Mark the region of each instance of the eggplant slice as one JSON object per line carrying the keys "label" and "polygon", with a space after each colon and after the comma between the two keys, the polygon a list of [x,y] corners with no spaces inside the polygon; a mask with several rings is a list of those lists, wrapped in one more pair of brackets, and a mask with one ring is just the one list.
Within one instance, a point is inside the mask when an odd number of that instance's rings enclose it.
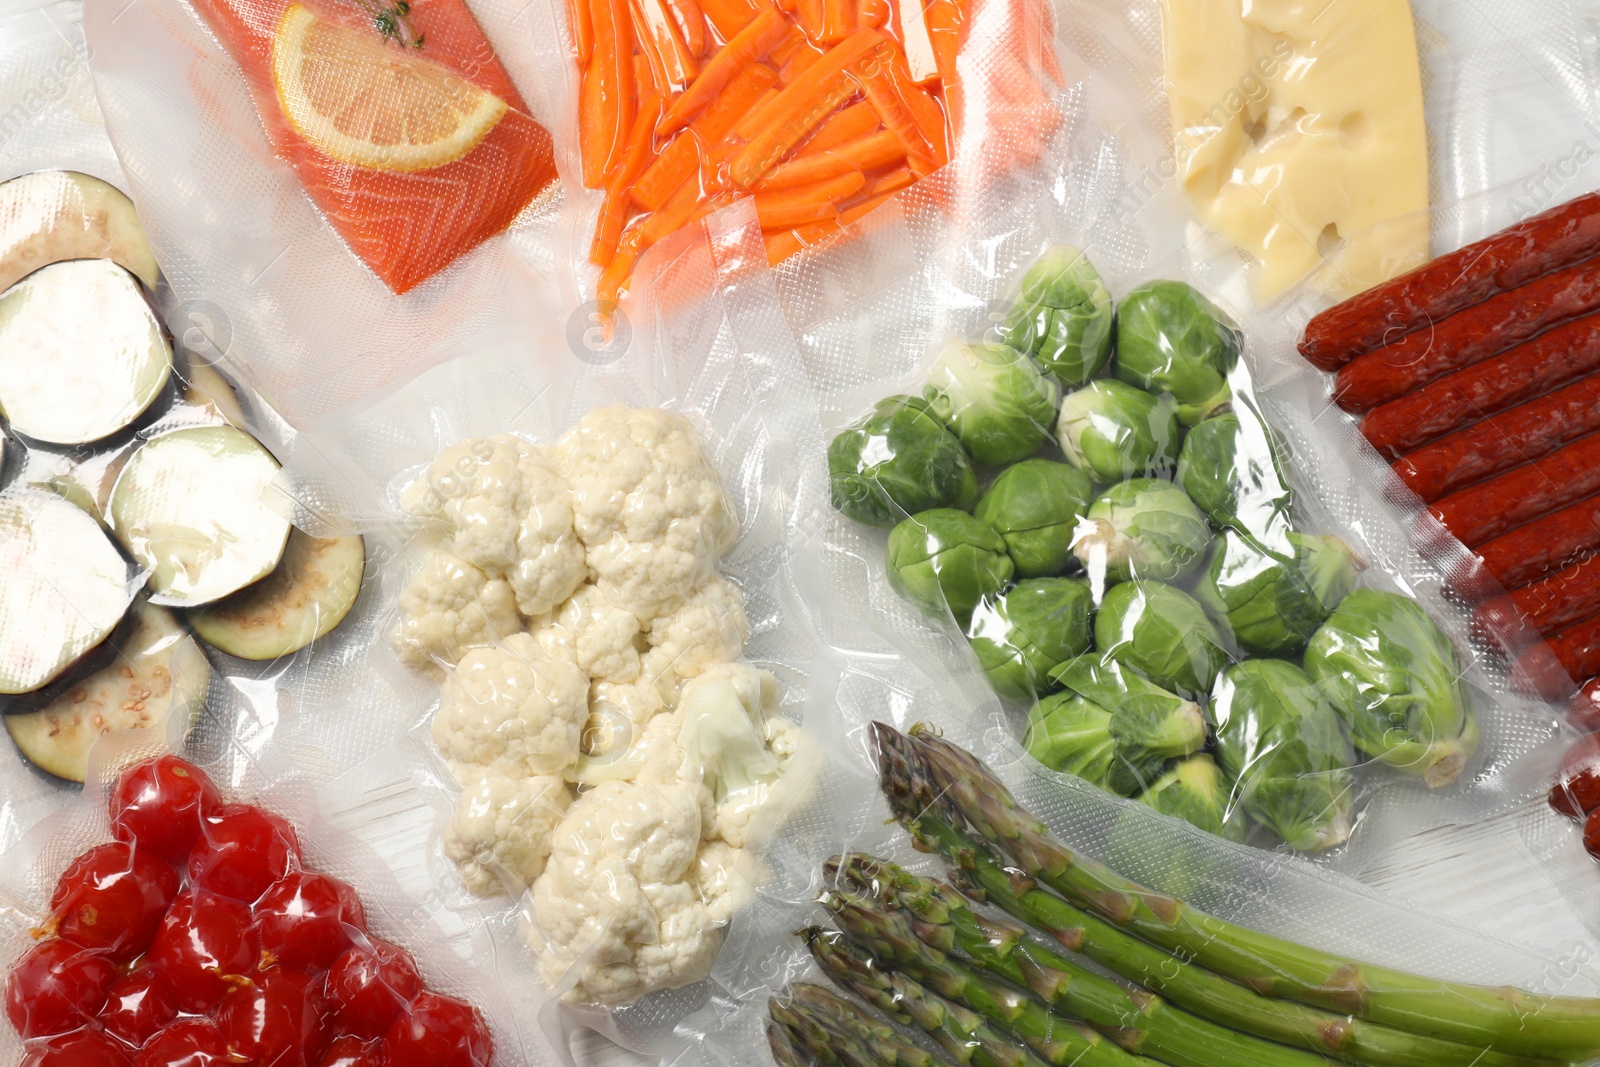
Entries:
{"label": "eggplant slice", "polygon": [[49,445],[76,446],[102,440],[134,424],[163,392],[173,373],[172,349],[136,278],[111,260],[101,259],[56,263],[36,271],[0,295],[0,409],[18,434]]}
{"label": "eggplant slice", "polygon": [[28,174],[0,183],[0,292],[9,288],[26,276],[52,263],[84,259],[109,259],[119,263],[153,291],[160,273],[131,199],[113,186],[89,175],[67,171],[48,171]]}
{"label": "eggplant slice", "polygon": [[200,638],[226,654],[254,661],[272,660],[295,653],[333,630],[345,619],[359,595],[365,567],[364,540],[359,536],[315,538],[296,528],[291,530],[282,561],[268,577],[220,602],[191,612],[188,619]]}
{"label": "eggplant slice", "polygon": [[136,560],[149,571],[153,603],[194,608],[222,599],[270,574],[282,558],[290,527],[288,519],[271,505],[268,496],[280,465],[251,435],[230,426],[205,426],[177,430],[149,439],[134,452],[113,486],[109,508],[111,527]]}
{"label": "eggplant slice", "polygon": [[94,518],[58,495],[31,490],[22,490],[0,496],[0,696],[32,694],[51,684],[101,645],[124,617],[138,587],[130,565]]}
{"label": "eggplant slice", "polygon": [[22,755],[38,768],[61,779],[81,783],[86,780],[89,751],[99,737],[115,729],[159,729],[175,715],[184,719],[183,729],[186,734],[203,710],[211,670],[204,653],[172,612],[142,600],[133,608],[133,627],[111,663],[61,692],[44,710],[5,717],[5,726]]}
{"label": "eggplant slice", "polygon": [[200,361],[191,352],[188,356],[188,363],[182,375],[186,379],[187,388],[184,395],[187,402],[212,412],[224,422],[241,429],[246,426],[246,417],[237,391],[212,364]]}

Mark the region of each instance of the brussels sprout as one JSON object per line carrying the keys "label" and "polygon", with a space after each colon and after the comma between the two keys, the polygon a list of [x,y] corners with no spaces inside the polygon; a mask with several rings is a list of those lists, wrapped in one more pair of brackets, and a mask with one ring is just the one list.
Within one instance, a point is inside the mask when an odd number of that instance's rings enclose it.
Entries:
{"label": "brussels sprout", "polygon": [[1414,599],[1386,592],[1360,588],[1349,594],[1310,639],[1304,658],[1305,672],[1320,685],[1342,718],[1357,750],[1421,778],[1431,788],[1454,782],[1476,750],[1479,736],[1455,647],[1426,611]]}
{"label": "brussels sprout", "polygon": [[828,447],[828,462],[833,506],[852,520],[886,528],[908,515],[943,506],[970,510],[978,496],[977,483],[970,459],[961,444],[921,398],[896,396],[881,400],[869,417],[835,437]]}
{"label": "brussels sprout", "polygon": [[1337,537],[1289,532],[1284,536],[1292,556],[1270,551],[1251,538],[1230,530],[1217,539],[1208,564],[1193,594],[1217,624],[1232,634],[1237,645],[1246,652],[1268,655],[1293,655],[1304,648],[1308,640],[1351,589],[1363,564],[1346,543]]}
{"label": "brussels sprout", "polygon": [[1104,655],[1140,673],[1159,685],[1188,696],[1208,692],[1218,672],[1229,660],[1220,635],[1200,604],[1187,594],[1159,581],[1135,580],[1114,586],[1105,593],[1095,623],[1096,648]]}
{"label": "brussels sprout", "polygon": [[1160,713],[1153,704],[1111,709],[1071,691],[1050,695],[1033,706],[1024,743],[1030,754],[1052,770],[1074,774],[1100,787],[1125,796],[1137,795],[1157,779],[1168,760],[1197,751],[1206,741],[1206,723],[1198,704],[1179,700]]}
{"label": "brussels sprout", "polygon": [[887,544],[887,564],[890,583],[897,592],[918,604],[929,616],[940,617],[947,609],[964,625],[981,599],[1002,590],[1015,572],[1003,538],[987,523],[956,509],[931,509],[900,522],[890,533]]}
{"label": "brussels sprout", "polygon": [[1150,786],[1139,798],[1141,802],[1166,815],[1183,820],[1213,835],[1239,841],[1243,839],[1246,827],[1237,813],[1230,810],[1231,790],[1225,777],[1209,755],[1197,754],[1180,761]]}
{"label": "brussels sprout", "polygon": [[1179,453],[1180,431],[1175,408],[1169,401],[1117,380],[1100,380],[1064,397],[1058,425],[1058,441],[1068,462],[1102,482],[1115,482],[1131,477],[1161,474],[1172,469]]}
{"label": "brussels sprout", "polygon": [[1114,315],[1112,298],[1096,269],[1080,249],[1060,244],[1046,251],[1025,274],[1018,299],[999,331],[1000,340],[1013,348],[1033,354],[1047,371],[1068,388],[1084,385],[1102,370],[1110,356]]}
{"label": "brussels sprout", "polygon": [[1082,655],[1061,665],[1049,674],[1055,686],[1072,691],[1098,705],[1149,721],[1164,720],[1175,711],[1182,710],[1184,717],[1201,714],[1198,704],[1165,689],[1113,660],[1103,659],[1096,655]]}
{"label": "brussels sprout", "polygon": [[1049,435],[1054,424],[1061,391],[1054,381],[1044,376],[1030,357],[1004,345],[980,343],[970,344],[951,339],[930,371],[925,396],[933,412],[949,426],[975,460],[983,464],[1000,465],[1018,461],[1036,451]]}
{"label": "brussels sprout", "polygon": [[1029,699],[1052,688],[1048,675],[1061,664],[1087,651],[1091,644],[1092,594],[1084,581],[1061,578],[1041,578],[1021,582],[1006,593],[986,599],[975,612],[967,635],[994,688],[1004,695]]}
{"label": "brussels sprout", "polygon": [[1107,583],[1125,582],[1133,578],[1150,578],[1171,583],[1185,577],[1199,567],[1212,538],[1212,531],[1183,490],[1163,479],[1135,479],[1112,486],[1090,507],[1084,527],[1073,545],[1073,552],[1093,576],[1103,571]]}
{"label": "brussels sprout", "polygon": [[1194,426],[1229,402],[1231,393],[1226,374],[1237,364],[1242,342],[1237,328],[1218,307],[1187,283],[1176,281],[1155,281],[1136,288],[1123,299],[1116,314],[1117,376],[1126,382],[1155,393],[1173,396],[1181,423]]}
{"label": "brussels sprout", "polygon": [[1293,495],[1285,471],[1287,450],[1280,435],[1249,409],[1237,410],[1202,422],[1186,436],[1179,458],[1177,480],[1216,527],[1238,529],[1281,550],[1281,535],[1289,529]]}
{"label": "brussels sprout", "polygon": [[1245,811],[1297,850],[1316,851],[1338,846],[1348,838],[1351,826],[1353,748],[1343,732],[1340,718],[1320,689],[1301,669],[1281,660],[1259,658],[1228,667],[1218,679],[1211,707],[1216,726],[1218,757],[1225,772],[1237,781],[1236,792]]}
{"label": "brussels sprout", "polygon": [[1003,536],[1020,577],[1042,577],[1061,574],[1072,561],[1072,545],[1079,520],[1083,517],[1094,494],[1088,475],[1067,465],[1033,458],[1010,467],[1001,474],[978,502],[975,515],[989,523]]}

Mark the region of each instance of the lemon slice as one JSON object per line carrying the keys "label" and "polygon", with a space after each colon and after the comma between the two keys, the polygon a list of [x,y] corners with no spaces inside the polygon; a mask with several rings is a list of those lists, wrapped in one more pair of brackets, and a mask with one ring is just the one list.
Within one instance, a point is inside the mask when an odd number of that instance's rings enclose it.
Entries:
{"label": "lemon slice", "polygon": [[401,45],[386,44],[378,35],[317,16],[297,2],[286,10],[273,43],[273,72],[280,105],[293,130],[335,160],[360,167],[395,172],[411,172],[439,167],[463,158],[481,142],[507,112],[507,103]]}

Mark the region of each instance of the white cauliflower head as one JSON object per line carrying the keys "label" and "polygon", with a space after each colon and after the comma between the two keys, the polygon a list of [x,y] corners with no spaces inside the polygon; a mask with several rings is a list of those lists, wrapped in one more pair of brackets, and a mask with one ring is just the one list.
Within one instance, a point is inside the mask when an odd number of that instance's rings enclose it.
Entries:
{"label": "white cauliflower head", "polygon": [[582,749],[587,762],[592,764],[620,758],[639,741],[647,724],[666,708],[655,686],[639,683],[596,682],[591,687],[588,719],[584,728]]}
{"label": "white cauliflower head", "polygon": [[651,648],[642,659],[642,671],[656,686],[669,706],[676,706],[684,684],[713,666],[737,660],[750,633],[744,612],[742,595],[737,587],[721,575],[714,575],[690,595],[672,614],[655,619],[647,636]]}
{"label": "white cauliflower head", "polygon": [[731,548],[738,535],[738,524],[729,498],[693,427],[679,415],[660,409],[616,406],[593,409],[558,444],[563,470],[571,487],[575,530],[587,549],[587,562],[599,585],[615,603],[631,609],[644,624],[674,609],[710,576],[716,562]]}
{"label": "white cauliflower head", "polygon": [[431,728],[435,744],[448,760],[492,769],[495,773],[519,777],[572,774],[577,768],[583,727],[588,717],[588,680],[574,663],[550,656],[531,635],[516,633],[499,644],[468,649],[444,683],[440,709]]}
{"label": "white cauliflower head", "polygon": [[511,588],[504,580],[492,578],[477,566],[449,552],[433,552],[399,597],[401,620],[392,637],[393,646],[403,663],[436,677],[443,675],[443,667],[455,664],[466,647],[490,643],[521,631],[522,624]]}
{"label": "white cauliflower head", "polygon": [[563,779],[550,776],[514,778],[496,774],[475,773],[472,767],[461,768],[465,788],[443,837],[446,855],[457,864],[462,879],[470,891],[483,897],[522,892],[538,878],[545,868],[554,831],[571,803],[572,793]]}
{"label": "white cauliflower head", "polygon": [[724,923],[730,920],[734,912],[752,899],[754,895],[753,875],[754,865],[748,854],[721,841],[707,841],[697,855],[692,881],[713,922]]}
{"label": "white cauliflower head", "polygon": [[714,807],[705,818],[707,837],[715,836],[738,849],[751,843],[756,831],[781,814],[768,808],[770,801],[794,751],[793,725],[775,715],[779,692],[775,677],[744,662],[714,666],[688,683],[677,715],[683,720],[678,741],[689,767],[697,774]]}
{"label": "white cauliflower head", "polygon": [[623,683],[633,682],[639,677],[641,649],[646,646],[637,618],[632,612],[611,602],[597,586],[585,584],[559,608],[549,628],[551,632],[542,638],[547,644],[558,643],[570,646],[575,661],[593,680]]}

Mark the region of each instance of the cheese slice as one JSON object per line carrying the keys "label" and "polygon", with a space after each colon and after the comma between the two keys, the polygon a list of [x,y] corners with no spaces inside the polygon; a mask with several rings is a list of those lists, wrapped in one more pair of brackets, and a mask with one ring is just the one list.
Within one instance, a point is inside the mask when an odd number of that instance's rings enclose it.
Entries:
{"label": "cheese slice", "polygon": [[1312,283],[1336,296],[1350,295],[1422,264],[1428,255],[1428,175],[1422,89],[1409,0],[1162,0],[1168,96],[1174,134],[1174,160],[1183,188],[1206,225],[1257,259],[1256,296],[1266,301],[1321,266]]}

